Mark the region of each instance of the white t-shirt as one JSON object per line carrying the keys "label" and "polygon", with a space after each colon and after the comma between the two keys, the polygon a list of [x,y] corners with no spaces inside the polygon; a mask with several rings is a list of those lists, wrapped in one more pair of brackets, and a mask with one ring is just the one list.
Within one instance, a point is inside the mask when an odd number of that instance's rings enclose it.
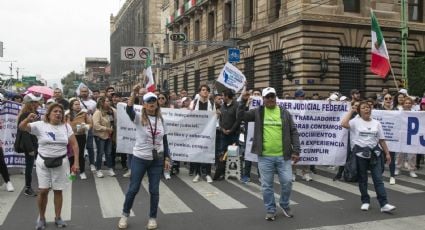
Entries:
{"label": "white t-shirt", "polygon": [[[94,114],[94,113],[96,109],[96,104],[97,104],[94,100],[90,99],[86,100],[80,99],[81,108],[90,115]],[[83,104],[84,102],[84,106]]]}
{"label": "white t-shirt", "polygon": [[67,146],[69,137],[73,134],[72,128],[69,124],[53,125],[47,122],[43,121],[38,121],[36,122],[30,123],[31,130],[30,133],[34,135],[38,138],[38,145],[39,143],[38,152],[44,157],[57,157],[65,155],[67,152]]}
{"label": "white t-shirt", "polygon": [[165,131],[164,126],[160,118],[157,119],[158,125],[157,123],[156,132],[155,131],[155,119],[156,120],[154,116],[148,116],[152,127],[152,131],[149,125],[142,126],[141,121],[141,113],[137,111],[134,122],[136,126],[136,142],[133,148],[133,155],[139,158],[147,160],[153,160],[152,152],[153,148],[153,143],[152,132],[153,130],[155,133],[155,148],[158,152],[164,151],[163,140],[163,136],[165,135]]}
{"label": "white t-shirt", "polygon": [[378,143],[380,139],[385,139],[381,123],[373,118],[371,121],[364,121],[361,117],[357,116],[349,121],[350,128],[350,132],[351,148],[357,145],[361,147],[365,147],[374,148]]}

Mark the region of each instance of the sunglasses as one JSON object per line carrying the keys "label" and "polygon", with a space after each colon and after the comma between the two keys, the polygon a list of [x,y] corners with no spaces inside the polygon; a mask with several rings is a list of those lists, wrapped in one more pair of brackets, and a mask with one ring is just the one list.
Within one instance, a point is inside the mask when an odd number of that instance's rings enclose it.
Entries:
{"label": "sunglasses", "polygon": [[156,98],[152,97],[148,98],[146,101],[145,99],[145,103],[154,103],[158,100]]}
{"label": "sunglasses", "polygon": [[384,98],[384,100],[392,100],[392,98],[391,97],[388,97]]}
{"label": "sunglasses", "polygon": [[165,97],[160,97],[157,99],[161,100],[165,100]]}
{"label": "sunglasses", "polygon": [[264,97],[267,99],[272,99],[276,97],[276,95],[274,94],[269,94]]}

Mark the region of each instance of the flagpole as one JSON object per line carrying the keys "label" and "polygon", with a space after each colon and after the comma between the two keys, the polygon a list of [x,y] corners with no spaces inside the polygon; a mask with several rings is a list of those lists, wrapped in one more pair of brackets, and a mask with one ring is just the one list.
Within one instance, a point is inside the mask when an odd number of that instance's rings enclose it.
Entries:
{"label": "flagpole", "polygon": [[398,85],[396,81],[393,69],[391,64],[390,62],[390,66],[391,74],[392,74],[395,86],[396,86],[397,92],[399,91]]}

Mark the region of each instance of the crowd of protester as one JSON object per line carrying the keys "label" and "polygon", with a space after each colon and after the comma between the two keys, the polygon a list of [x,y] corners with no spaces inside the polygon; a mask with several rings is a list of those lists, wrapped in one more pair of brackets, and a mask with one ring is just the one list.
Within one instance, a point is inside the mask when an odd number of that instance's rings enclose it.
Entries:
{"label": "crowd of protester", "polygon": [[[43,229],[47,223],[44,216],[49,188],[54,189],[55,223],[59,226],[67,226],[61,217],[62,193],[69,173],[78,175],[81,180],[86,180],[88,176],[85,170],[90,170],[98,178],[117,176],[116,169],[120,168],[121,172],[119,176],[130,177],[130,183],[123,206],[123,215],[118,224],[119,228],[127,228],[129,214],[144,175],[147,171],[149,179],[150,207],[148,229],[155,229],[159,195],[159,181],[162,174],[167,180],[180,172],[180,168],[186,163],[193,182],[197,183],[204,179],[207,183],[223,180],[225,176],[223,156],[229,145],[239,145],[243,149],[246,142],[247,121],[256,122],[252,153],[259,155],[258,172],[262,188],[267,220],[271,221],[275,219],[276,211],[273,188],[273,175],[277,171],[281,187],[281,198],[279,203],[285,217],[294,217],[289,205],[292,183],[296,181],[297,169],[301,171],[301,178],[306,181],[314,180],[316,169],[314,165],[306,166],[297,165],[300,149],[298,134],[290,113],[276,105],[278,97],[274,88],[269,87],[262,89],[243,89],[239,96],[233,90],[226,89],[220,93],[204,84],[197,89],[195,95],[188,95],[186,88],[176,92],[149,92],[137,84],[128,98],[111,87],[101,91],[97,90],[91,91],[86,87],[80,87],[76,97],[65,99],[60,89],[55,89],[53,97],[44,103],[41,96],[31,93],[24,96],[15,96],[12,100],[23,105],[18,117],[18,127],[17,134],[25,144],[25,148],[20,150],[25,156],[25,187],[24,194],[28,196],[37,196],[39,212],[36,229]],[[374,148],[379,145],[381,152],[371,171],[382,212],[390,212],[396,208],[388,203],[382,177],[383,161],[388,162],[390,174],[389,184],[396,184],[396,177],[404,167],[412,178],[418,177],[415,172],[423,163],[423,155],[389,152],[379,123],[370,117],[372,109],[381,110],[425,111],[425,98],[409,96],[405,89],[391,94],[387,88],[374,97],[362,98],[359,90],[353,89],[347,97],[337,92],[332,92],[326,97],[321,97],[317,92],[308,97],[302,89],[297,89],[293,95],[285,93],[281,99],[342,101],[352,106],[340,125],[350,130],[347,161],[353,153],[357,156],[357,172],[362,204],[361,210],[369,210],[370,198],[367,192],[367,168],[370,163],[370,159],[357,154],[364,148]],[[169,155],[166,133],[160,108],[165,108],[212,111],[217,117],[216,127],[215,164],[195,162],[190,163],[173,161]],[[117,104],[121,102],[127,103],[126,111],[130,119],[136,126],[136,143],[131,154],[117,153]],[[371,123],[378,137],[365,145],[359,138],[358,131]],[[0,171],[5,182],[7,191],[14,191],[4,160],[3,148],[0,148]],[[245,159],[242,166],[241,183],[251,182],[251,167],[253,163]],[[262,97],[265,105],[253,110],[249,110],[249,104],[253,97]],[[37,192],[32,189],[32,170],[35,164],[39,187]],[[60,167],[49,168],[46,163],[51,158],[61,158]],[[342,180],[345,166],[340,166],[333,180]],[[41,106],[47,110],[43,118],[37,110]],[[135,112],[134,105],[142,105],[142,113]],[[279,128],[270,126],[268,122],[277,123]],[[51,133],[52,138],[48,138],[42,133]],[[122,167],[115,166],[118,159]]]}

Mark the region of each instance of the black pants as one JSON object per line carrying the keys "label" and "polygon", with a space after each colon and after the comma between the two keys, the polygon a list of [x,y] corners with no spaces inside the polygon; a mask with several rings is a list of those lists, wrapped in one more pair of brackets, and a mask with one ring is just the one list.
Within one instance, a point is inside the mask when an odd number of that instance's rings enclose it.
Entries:
{"label": "black pants", "polygon": [[112,141],[111,157],[112,159],[112,168],[115,169],[115,160],[117,156],[120,156],[120,159],[121,165],[123,169],[128,168],[127,165],[127,154],[121,153],[117,153],[116,150],[117,147],[116,142]]}
{"label": "black pants", "polygon": [[5,183],[6,183],[10,181],[10,179],[8,171],[6,164],[4,160],[4,154],[3,149],[4,148],[0,147],[0,172],[3,178]]}
{"label": "black pants", "polygon": [[[84,134],[80,135],[76,135],[75,137],[76,137],[79,149],[79,161],[80,173],[84,173],[85,171],[85,163],[84,152],[86,144],[87,138],[88,137]],[[71,165],[70,165],[71,167],[73,166]]]}
{"label": "black pants", "polygon": [[30,155],[29,153],[25,153],[25,185],[28,189],[29,188],[31,187],[32,179],[32,173],[34,165],[35,155],[36,154]]}

